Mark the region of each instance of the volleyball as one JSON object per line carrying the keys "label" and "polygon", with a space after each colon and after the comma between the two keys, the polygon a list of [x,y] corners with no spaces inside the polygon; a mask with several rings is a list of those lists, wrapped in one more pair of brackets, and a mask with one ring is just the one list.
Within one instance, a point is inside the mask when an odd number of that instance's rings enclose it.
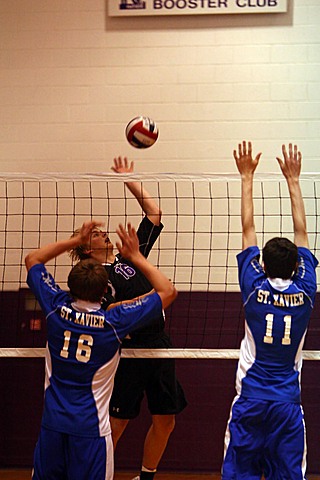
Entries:
{"label": "volleyball", "polygon": [[156,124],[151,118],[143,116],[139,116],[132,119],[128,124],[125,131],[127,140],[132,146],[136,148],[143,149],[151,147],[156,141],[158,137],[158,129]]}

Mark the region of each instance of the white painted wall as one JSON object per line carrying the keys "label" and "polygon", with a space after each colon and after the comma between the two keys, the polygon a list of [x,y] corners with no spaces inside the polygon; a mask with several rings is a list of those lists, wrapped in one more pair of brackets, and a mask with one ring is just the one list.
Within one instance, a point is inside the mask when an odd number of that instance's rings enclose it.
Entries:
{"label": "white painted wall", "polygon": [[[252,139],[256,151],[264,151],[259,172],[279,171],[275,159],[283,142],[296,141],[304,154],[304,171],[320,171],[319,155],[320,147],[320,2],[316,0],[288,0],[289,8],[287,14],[223,15],[176,17],[112,18],[108,16],[106,0],[0,0],[0,172],[94,172],[109,171],[114,155],[127,155],[136,162],[136,170],[140,172],[236,172],[231,151],[241,139]],[[144,152],[128,145],[124,137],[125,126],[132,117],[141,114],[149,115],[157,121],[161,134],[156,145]]]}

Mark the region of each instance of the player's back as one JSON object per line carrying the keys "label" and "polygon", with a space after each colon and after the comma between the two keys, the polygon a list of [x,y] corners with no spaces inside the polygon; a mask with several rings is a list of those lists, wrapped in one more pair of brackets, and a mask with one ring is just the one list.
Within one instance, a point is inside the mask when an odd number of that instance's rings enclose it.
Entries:
{"label": "player's back", "polygon": [[237,374],[237,393],[247,397],[292,402],[300,402],[300,384],[299,379],[302,363],[302,349],[315,295],[316,287],[315,269],[317,262],[309,250],[305,249],[299,249],[300,259],[300,267],[292,279],[268,279],[258,260],[259,249],[255,247],[250,247],[238,255],[239,273],[239,279],[244,303],[246,323],[245,328],[245,336],[241,344],[239,366]]}
{"label": "player's back", "polygon": [[[105,320],[105,315],[104,311],[80,312],[75,310],[68,301],[57,305],[56,311],[47,318],[48,342],[48,347],[46,359],[46,381],[45,408],[43,418],[43,425],[49,428],[68,433],[79,434],[86,436],[98,436],[109,432],[108,417],[101,414],[100,410],[106,411],[112,390],[114,376],[119,360],[119,340],[113,328]],[[105,420],[101,424],[101,418]]]}
{"label": "player's back", "polygon": [[299,375],[301,368],[302,348],[312,306],[306,295],[292,283],[283,291],[275,289],[267,279],[254,292],[245,306],[246,324],[246,334],[241,346],[241,359],[245,374],[242,380],[241,393],[245,396],[264,399],[299,402],[300,398]]}

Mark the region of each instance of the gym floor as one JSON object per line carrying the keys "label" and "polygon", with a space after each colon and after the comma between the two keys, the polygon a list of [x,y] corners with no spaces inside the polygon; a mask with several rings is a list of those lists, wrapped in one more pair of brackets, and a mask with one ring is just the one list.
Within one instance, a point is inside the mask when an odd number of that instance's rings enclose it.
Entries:
{"label": "gym floor", "polygon": [[[156,477],[159,480],[220,480],[220,474],[185,474],[181,473],[177,474],[171,473],[158,473]],[[0,476],[1,480],[31,480],[31,469],[7,469],[1,470],[0,468]],[[125,473],[116,473],[114,479],[115,480],[132,480],[138,472],[129,473]]]}
{"label": "gym floor", "polygon": [[[192,473],[194,474],[186,473],[158,473],[156,477],[159,480],[218,480],[221,478],[219,473],[212,474]],[[0,469],[0,476],[1,480],[31,480],[31,469]],[[135,475],[137,475],[137,472],[133,473],[116,473],[114,479],[115,480],[132,480]],[[320,480],[320,475],[308,475],[308,480]]]}

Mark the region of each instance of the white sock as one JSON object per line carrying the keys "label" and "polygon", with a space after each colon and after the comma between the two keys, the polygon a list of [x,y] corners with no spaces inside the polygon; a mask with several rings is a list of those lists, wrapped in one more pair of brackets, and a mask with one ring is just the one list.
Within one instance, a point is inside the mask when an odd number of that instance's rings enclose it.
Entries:
{"label": "white sock", "polygon": [[146,467],[142,466],[141,471],[143,472],[154,473],[158,470],[156,469],[147,469]]}

